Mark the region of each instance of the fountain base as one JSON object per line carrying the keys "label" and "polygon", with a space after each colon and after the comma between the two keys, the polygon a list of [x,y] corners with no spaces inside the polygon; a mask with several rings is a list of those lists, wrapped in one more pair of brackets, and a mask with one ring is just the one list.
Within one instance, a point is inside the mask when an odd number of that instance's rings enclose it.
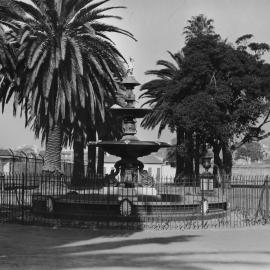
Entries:
{"label": "fountain base", "polygon": [[33,195],[32,200],[32,212],[36,215],[41,215],[47,218],[66,218],[98,221],[102,220],[119,221],[133,221],[139,222],[151,219],[160,221],[164,220],[179,221],[203,219],[209,219],[226,216],[229,211],[229,206],[226,194],[223,194],[221,189],[216,188],[213,194],[209,195],[205,194],[204,199],[207,200],[207,210],[203,214],[202,203],[202,197],[198,195],[199,187],[190,188],[186,187],[160,185],[156,187],[141,187],[137,186],[128,188],[119,186],[117,187],[110,186],[97,189],[70,190],[65,194],[55,194],[47,195],[47,192]]}
{"label": "fountain base", "polygon": [[158,194],[156,189],[152,187],[139,187],[133,188],[115,187],[103,187],[101,190],[102,194],[111,194],[121,196],[122,198],[128,196],[157,196]]}

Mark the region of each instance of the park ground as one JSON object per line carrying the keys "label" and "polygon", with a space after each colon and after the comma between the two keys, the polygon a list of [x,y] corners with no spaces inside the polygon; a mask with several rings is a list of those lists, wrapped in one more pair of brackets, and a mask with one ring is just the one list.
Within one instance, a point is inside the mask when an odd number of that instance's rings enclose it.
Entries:
{"label": "park ground", "polygon": [[70,270],[95,269],[182,269],[192,270],[221,269],[270,269],[270,225],[232,229],[225,229],[178,231],[153,231],[149,230],[140,232],[124,231],[95,231],[87,229],[28,226],[5,224],[0,224],[0,270],[25,269],[29,270],[36,269],[66,269]]}

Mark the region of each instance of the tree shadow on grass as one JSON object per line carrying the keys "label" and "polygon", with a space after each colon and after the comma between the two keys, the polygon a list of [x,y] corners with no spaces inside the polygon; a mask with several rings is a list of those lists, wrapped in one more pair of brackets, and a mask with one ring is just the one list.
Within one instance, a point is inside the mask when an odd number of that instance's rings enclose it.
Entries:
{"label": "tree shadow on grass", "polygon": [[[2,227],[0,231],[0,237],[1,241],[0,250],[0,269],[75,269],[97,267],[116,267],[116,269],[122,267],[126,268],[136,266],[144,268],[144,267],[156,266],[161,269],[167,269],[166,265],[168,261],[163,261],[157,266],[155,262],[159,254],[145,254],[140,252],[141,246],[149,244],[164,245],[189,241],[195,236],[191,235],[186,235],[163,237],[149,237],[147,233],[140,235],[130,239],[132,232],[106,231],[92,231],[85,229],[69,229],[65,228],[55,229],[48,227],[40,227],[13,225],[8,224]],[[108,254],[107,249],[113,252],[119,248],[132,248],[140,253],[130,254],[126,253],[114,254]],[[190,268],[186,264],[184,269],[199,270],[202,268]],[[107,254],[90,254],[94,252],[104,252]],[[170,268],[174,268],[173,262]]]}
{"label": "tree shadow on grass", "polygon": [[56,246],[55,249],[62,250],[70,251],[71,248],[73,252],[80,252],[80,250],[87,250],[88,252],[95,251],[99,251],[113,249],[121,248],[125,247],[134,246],[135,250],[138,246],[149,244],[166,245],[173,243],[177,243],[190,241],[193,238],[199,236],[191,235],[177,235],[179,236],[161,237],[157,237],[137,239],[130,239],[126,240],[117,238],[117,240],[112,239],[112,241],[108,241],[108,238],[106,241],[92,242],[93,239],[76,242],[72,242],[60,246]]}
{"label": "tree shadow on grass", "polygon": [[[186,258],[186,254],[181,252],[177,253],[169,254],[165,252],[155,252],[153,253],[122,253],[112,254],[110,253],[86,255],[75,255],[76,261],[74,259],[74,254],[69,254],[64,258],[67,259],[67,264],[65,265],[66,269],[80,269],[85,267],[89,267],[105,269],[107,268],[122,269],[120,268],[127,269],[135,268],[146,269],[172,269],[195,270],[205,270],[209,269],[209,265],[212,266],[211,269],[218,269],[221,265],[229,269],[252,267],[253,269],[264,268],[270,265],[259,261],[248,261],[236,260],[232,261],[204,259],[195,260]],[[191,255],[198,255],[196,252]],[[69,259],[72,264],[68,263]]]}
{"label": "tree shadow on grass", "polygon": [[113,253],[108,252],[99,254],[93,252],[85,252],[79,253],[67,253],[63,252],[59,253],[41,254],[29,256],[10,256],[8,260],[1,261],[1,269],[48,269],[52,270],[55,269],[79,270],[86,269],[171,269],[198,270],[219,269],[220,266],[223,269],[245,269],[248,267],[252,269],[268,269],[269,264],[258,260],[250,261],[246,261],[239,259],[230,261],[226,260],[209,259],[208,255],[212,255],[212,252],[202,254],[206,257],[198,259],[187,258],[188,255],[193,256],[199,255],[200,252],[189,253],[181,252],[172,253],[162,252],[150,252],[152,253],[143,252],[123,253],[125,252]]}

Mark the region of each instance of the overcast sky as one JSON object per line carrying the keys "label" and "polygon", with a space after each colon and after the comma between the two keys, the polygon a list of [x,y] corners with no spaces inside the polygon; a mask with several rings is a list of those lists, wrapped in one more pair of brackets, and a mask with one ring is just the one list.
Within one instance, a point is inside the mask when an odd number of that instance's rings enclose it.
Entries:
{"label": "overcast sky", "polygon": [[[138,41],[136,42],[125,37],[120,37],[112,36],[117,46],[126,58],[132,57],[135,61],[134,75],[141,84],[145,82],[151,78],[144,75],[145,70],[156,68],[155,64],[157,60],[162,59],[170,60],[166,51],[178,52],[184,45],[184,37],[182,33],[188,19],[199,14],[203,14],[214,20],[215,31],[224,38],[228,38],[229,41],[233,42],[241,35],[250,33],[254,35],[254,41],[270,43],[270,20],[269,16],[270,4],[270,0],[112,0],[110,4],[117,5],[124,5],[128,9],[121,10],[117,10],[117,14],[124,18],[115,24],[133,33]],[[34,135],[29,129],[25,129],[23,119],[18,117],[14,118],[12,115],[12,109],[9,105],[4,115],[0,114],[0,147],[8,147],[15,148],[20,145],[27,144],[35,144],[40,148],[40,141],[34,139]],[[138,137],[142,140],[157,140],[157,131],[148,131],[138,128]],[[169,132],[165,132],[160,139],[169,142],[173,136]],[[139,93],[138,88],[136,93]]]}

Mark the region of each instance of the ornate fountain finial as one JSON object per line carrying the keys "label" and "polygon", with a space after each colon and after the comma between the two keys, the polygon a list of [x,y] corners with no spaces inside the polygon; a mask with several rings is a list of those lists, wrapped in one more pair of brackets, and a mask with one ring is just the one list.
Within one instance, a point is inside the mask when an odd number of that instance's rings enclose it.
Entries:
{"label": "ornate fountain finial", "polygon": [[128,89],[132,89],[136,86],[140,85],[140,83],[135,79],[133,74],[134,68],[134,59],[130,57],[129,60],[127,72],[124,78],[123,79],[122,84]]}
{"label": "ornate fountain finial", "polygon": [[134,58],[131,58],[130,56],[128,66],[127,75],[133,75],[134,67]]}

